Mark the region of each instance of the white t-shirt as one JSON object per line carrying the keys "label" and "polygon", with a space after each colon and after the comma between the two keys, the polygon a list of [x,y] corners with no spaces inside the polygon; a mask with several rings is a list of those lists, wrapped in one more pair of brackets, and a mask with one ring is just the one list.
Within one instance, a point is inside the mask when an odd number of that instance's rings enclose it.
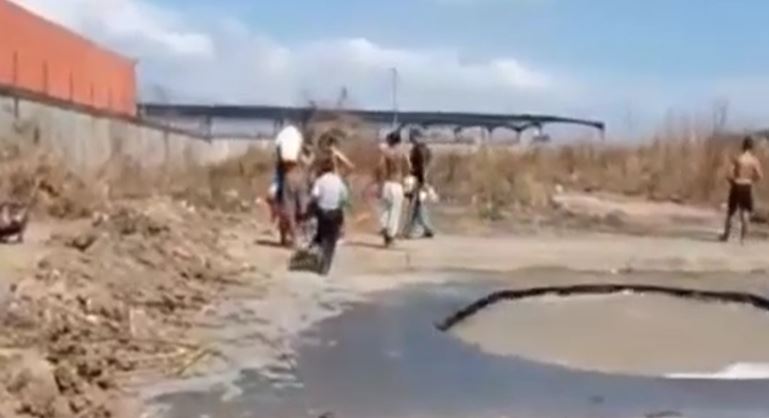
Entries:
{"label": "white t-shirt", "polygon": [[323,210],[333,210],[340,209],[348,197],[348,192],[344,183],[337,174],[329,172],[324,174],[315,181],[312,191],[312,196],[315,200],[319,208]]}
{"label": "white t-shirt", "polygon": [[303,142],[303,137],[300,131],[294,125],[288,125],[282,129],[277,136],[275,142],[276,146],[279,150],[281,161],[291,161],[295,162],[299,160],[300,155]]}

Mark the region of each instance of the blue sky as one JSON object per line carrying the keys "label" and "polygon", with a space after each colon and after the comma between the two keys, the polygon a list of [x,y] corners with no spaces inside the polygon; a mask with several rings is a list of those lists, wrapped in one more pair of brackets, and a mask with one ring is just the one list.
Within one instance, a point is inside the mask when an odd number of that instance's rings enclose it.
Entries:
{"label": "blue sky", "polygon": [[769,2],[754,0],[398,0],[385,1],[321,0],[246,1],[236,0],[15,0],[139,59],[144,96],[153,99],[219,102],[295,104],[304,100],[331,100],[341,87],[347,87],[356,105],[363,107],[389,107],[388,67],[397,66],[401,71],[402,107],[447,110],[518,112],[549,112],[605,119],[618,130],[648,129],[659,126],[671,110],[705,120],[714,102],[727,102],[734,125],[767,126],[763,100],[769,92],[769,32],[763,28],[769,13]]}
{"label": "blue sky", "polygon": [[469,57],[515,56],[525,61],[586,74],[650,77],[659,76],[666,79],[738,76],[763,71],[769,61],[769,32],[765,28],[769,12],[769,3],[759,0],[425,0],[391,0],[386,2],[341,0],[310,1],[286,0],[279,2],[234,0],[218,0],[215,9],[201,1],[161,0],[170,7],[183,4],[223,15],[236,14],[255,28],[287,42],[304,42],[321,38],[364,37],[382,44],[401,46],[448,47],[460,49]]}

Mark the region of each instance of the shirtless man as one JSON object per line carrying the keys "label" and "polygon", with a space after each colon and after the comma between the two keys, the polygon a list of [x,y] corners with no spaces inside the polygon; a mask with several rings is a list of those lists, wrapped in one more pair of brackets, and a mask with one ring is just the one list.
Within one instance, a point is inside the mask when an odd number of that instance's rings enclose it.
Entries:
{"label": "shirtless man", "polygon": [[315,171],[323,171],[321,170],[317,169],[323,165],[323,160],[328,159],[332,161],[334,172],[343,177],[354,171],[355,167],[354,163],[339,149],[339,134],[331,132],[320,137],[318,141],[317,166]]}
{"label": "shirtless man", "polygon": [[731,222],[735,213],[739,211],[741,226],[741,242],[744,242],[748,232],[750,216],[753,211],[753,184],[763,178],[763,174],[758,160],[753,153],[754,142],[752,138],[748,137],[744,139],[742,147],[742,153],[733,160],[732,165],[732,169],[729,176],[730,186],[730,191],[728,201],[728,210],[725,222],[724,232],[720,239],[725,242],[728,241],[731,230]]}
{"label": "shirtless man", "polygon": [[410,165],[408,157],[401,147],[401,140],[400,133],[396,131],[391,133],[387,136],[386,143],[381,152],[380,159],[377,169],[377,182],[379,186],[381,201],[381,213],[380,217],[381,231],[385,246],[389,247],[393,242],[400,227],[400,220],[404,199],[404,193],[403,182],[405,174],[410,171]]}

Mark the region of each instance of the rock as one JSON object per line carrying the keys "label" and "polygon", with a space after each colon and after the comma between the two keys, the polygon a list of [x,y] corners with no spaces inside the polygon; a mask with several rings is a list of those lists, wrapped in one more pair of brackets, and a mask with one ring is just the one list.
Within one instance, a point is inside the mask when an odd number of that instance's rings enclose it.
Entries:
{"label": "rock", "polygon": [[603,222],[608,225],[614,227],[620,227],[625,224],[624,219],[625,215],[622,211],[616,210],[609,213],[603,218]]}
{"label": "rock", "polygon": [[0,376],[6,389],[19,403],[21,412],[35,416],[53,416],[58,417],[66,411],[56,411],[61,408],[58,404],[59,391],[51,364],[36,352],[21,350],[5,350],[0,353]]}
{"label": "rock", "polygon": [[151,339],[156,337],[154,330],[153,332],[154,324],[153,323],[144,310],[132,308],[129,312],[129,322],[131,337],[138,339]]}
{"label": "rock", "polygon": [[54,372],[55,380],[60,392],[65,395],[78,394],[82,393],[82,388],[76,373],[74,370],[66,365],[59,365]]}
{"label": "rock", "polygon": [[79,250],[77,251],[85,252],[97,241],[98,237],[94,232],[90,232],[88,233],[82,234],[75,237],[71,238],[65,242],[65,246],[72,248]]}

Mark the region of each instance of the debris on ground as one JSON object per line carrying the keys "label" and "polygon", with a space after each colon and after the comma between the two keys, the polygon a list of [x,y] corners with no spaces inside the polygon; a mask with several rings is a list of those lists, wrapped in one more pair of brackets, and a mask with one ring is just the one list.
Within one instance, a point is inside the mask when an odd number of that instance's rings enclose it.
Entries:
{"label": "debris on ground", "polygon": [[15,284],[0,316],[4,331],[0,344],[0,372],[5,378],[0,381],[0,416],[65,417],[115,417],[119,412],[115,402],[124,383],[151,374],[162,376],[178,375],[213,353],[200,343],[184,340],[190,318],[203,309],[227,286],[237,286],[244,269],[221,245],[222,231],[211,225],[226,225],[234,220],[219,213],[189,210],[186,206],[168,199],[155,199],[151,201],[134,201],[117,204],[107,213],[99,214],[85,230],[69,235],[52,236],[50,245],[58,249],[39,262],[33,275]]}

